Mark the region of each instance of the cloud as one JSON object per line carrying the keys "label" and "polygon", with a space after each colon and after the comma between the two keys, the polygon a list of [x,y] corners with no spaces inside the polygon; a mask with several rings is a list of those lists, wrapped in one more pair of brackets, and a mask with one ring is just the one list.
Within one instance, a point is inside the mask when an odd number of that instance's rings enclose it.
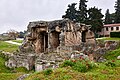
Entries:
{"label": "cloud", "polygon": [[[67,8],[68,4],[70,4],[74,2],[79,2],[79,0],[0,0],[0,33],[6,32],[7,30],[12,29],[17,29],[15,30],[21,31],[25,30],[30,20],[31,21],[44,20],[48,20],[61,19],[61,16],[66,13],[65,12]],[[114,5],[112,3],[115,1],[113,0],[99,0],[99,3],[98,1],[97,3],[98,0],[89,0],[89,5],[87,6],[99,5],[97,6],[101,8],[105,8],[105,9],[112,6]],[[106,3],[108,4],[103,4]],[[105,6],[106,5],[108,6]]]}

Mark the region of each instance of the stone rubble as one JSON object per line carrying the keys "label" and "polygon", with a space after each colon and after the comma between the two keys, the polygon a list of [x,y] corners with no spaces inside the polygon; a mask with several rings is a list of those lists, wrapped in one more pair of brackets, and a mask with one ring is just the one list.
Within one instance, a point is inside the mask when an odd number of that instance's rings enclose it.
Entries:
{"label": "stone rubble", "polygon": [[31,74],[25,74],[23,75],[16,79],[19,80],[23,80]]}

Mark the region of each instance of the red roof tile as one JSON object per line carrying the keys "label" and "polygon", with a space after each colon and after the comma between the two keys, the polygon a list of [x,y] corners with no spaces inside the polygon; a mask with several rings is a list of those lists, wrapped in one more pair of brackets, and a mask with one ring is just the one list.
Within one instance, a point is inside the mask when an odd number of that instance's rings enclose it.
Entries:
{"label": "red roof tile", "polygon": [[120,26],[120,23],[116,24],[105,24],[104,27],[115,27]]}

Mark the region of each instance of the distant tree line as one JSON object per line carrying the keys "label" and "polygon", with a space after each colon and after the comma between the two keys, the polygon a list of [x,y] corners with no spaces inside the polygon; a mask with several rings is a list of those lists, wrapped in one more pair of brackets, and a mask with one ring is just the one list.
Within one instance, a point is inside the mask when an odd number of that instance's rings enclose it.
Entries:
{"label": "distant tree line", "polygon": [[18,37],[19,38],[24,38],[24,37],[27,32],[28,31],[22,31],[24,32],[20,31]]}
{"label": "distant tree line", "polygon": [[101,12],[102,9],[99,9],[96,7],[95,6],[88,9],[87,8],[87,4],[85,4],[89,1],[85,0],[80,0],[79,3],[78,9],[76,6],[77,3],[72,3],[68,5],[68,8],[65,13],[62,17],[63,18],[69,18],[69,19],[74,21],[77,22],[84,23],[92,26],[91,29],[92,30],[96,33],[100,31],[101,31],[103,24],[119,23],[120,23],[120,0],[117,0],[115,3],[115,13],[110,14],[109,9],[107,9],[105,15],[105,19],[103,19],[104,16]]}

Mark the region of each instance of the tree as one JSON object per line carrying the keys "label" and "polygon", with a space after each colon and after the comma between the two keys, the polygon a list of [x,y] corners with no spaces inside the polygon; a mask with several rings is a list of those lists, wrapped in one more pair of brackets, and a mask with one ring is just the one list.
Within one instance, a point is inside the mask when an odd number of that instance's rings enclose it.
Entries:
{"label": "tree", "polygon": [[72,3],[71,6],[69,3],[67,11],[65,12],[66,14],[61,17],[63,18],[69,18],[71,20],[76,21],[77,19],[77,11],[75,5],[76,7],[76,3]]}
{"label": "tree", "polygon": [[115,23],[120,23],[120,0],[117,0],[115,6]]}
{"label": "tree", "polygon": [[101,31],[103,24],[102,20],[103,16],[102,12],[101,14],[101,9],[100,9],[93,7],[92,9],[91,7],[88,11],[88,17],[87,24],[91,25],[92,27],[91,26],[92,32],[93,30],[95,34],[96,33],[100,31]]}
{"label": "tree", "polygon": [[105,16],[105,20],[104,23],[107,24],[111,24],[112,22],[111,14],[109,13],[109,9],[107,9],[106,12]]}
{"label": "tree", "polygon": [[80,0],[79,3],[79,9],[77,14],[78,16],[78,22],[85,23],[85,22],[87,18],[87,7],[86,3],[89,1],[86,0]]}
{"label": "tree", "polygon": [[27,32],[28,31],[21,32],[23,31],[20,31],[18,37],[19,38],[24,38],[24,37]]}
{"label": "tree", "polygon": [[110,15],[111,17],[112,23],[115,23],[115,13],[111,13]]}
{"label": "tree", "polygon": [[7,31],[9,38],[14,39],[16,39],[18,36],[18,32],[12,29],[10,29],[9,31],[8,29],[8,33]]}

